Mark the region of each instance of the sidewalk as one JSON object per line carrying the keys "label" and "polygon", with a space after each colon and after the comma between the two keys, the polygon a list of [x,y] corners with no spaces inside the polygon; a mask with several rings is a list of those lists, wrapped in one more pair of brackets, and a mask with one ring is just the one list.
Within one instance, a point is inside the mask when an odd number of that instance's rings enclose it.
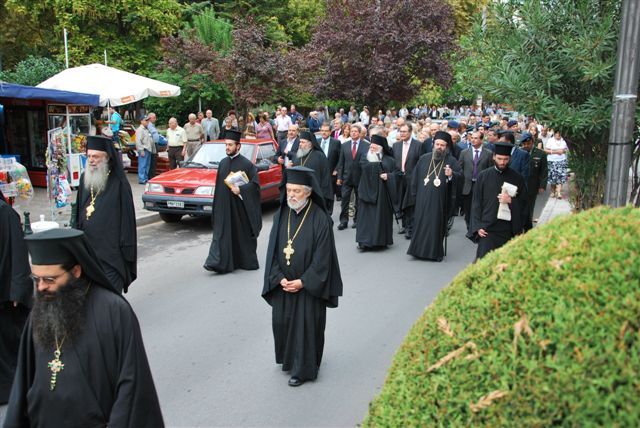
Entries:
{"label": "sidewalk", "polygon": [[[69,226],[71,215],[71,205],[58,209],[52,209],[47,196],[47,192],[45,188],[34,188],[34,197],[28,203],[17,201],[18,203],[14,204],[14,208],[20,215],[22,223],[24,221],[24,217],[23,213],[27,210],[30,214],[30,219],[32,223],[40,220],[40,216],[44,215],[46,221],[56,221],[62,227]],[[138,227],[152,223],[160,220],[158,213],[148,211],[143,209],[142,196],[144,190],[144,186],[137,183],[137,174],[127,173],[126,176],[131,186],[135,209],[136,223]],[[70,200],[75,202],[76,198],[76,192],[74,191]]]}
{"label": "sidewalk", "polygon": [[562,199],[558,199],[549,197],[541,213],[537,224],[540,225],[546,223],[559,216],[570,214],[572,213],[572,208],[569,202],[568,187],[568,183],[565,183],[562,188]]}

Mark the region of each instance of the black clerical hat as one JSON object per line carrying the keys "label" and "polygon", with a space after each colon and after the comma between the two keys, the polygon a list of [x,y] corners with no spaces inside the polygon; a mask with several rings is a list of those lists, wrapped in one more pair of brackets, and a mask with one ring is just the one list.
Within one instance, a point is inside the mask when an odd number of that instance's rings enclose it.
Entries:
{"label": "black clerical hat", "polygon": [[297,184],[301,185],[312,186],[312,179],[314,172],[312,169],[301,166],[295,166],[297,167],[286,168],[286,182],[290,184]]}
{"label": "black clerical hat", "polygon": [[242,134],[238,131],[234,130],[225,130],[224,133],[224,139],[227,140],[232,140],[238,143],[240,142]]}
{"label": "black clerical hat", "polygon": [[393,153],[392,152],[392,151],[388,144],[387,138],[383,136],[376,134],[375,134],[371,136],[371,140],[370,143],[373,144],[378,145],[382,147],[384,153],[389,154]]}
{"label": "black clerical hat", "polygon": [[96,254],[89,244],[83,232],[75,229],[52,229],[47,231],[26,236],[25,241],[29,252],[31,256],[31,263],[34,265],[57,265],[73,263],[78,264],[82,267],[82,271],[89,281],[115,292],[115,290],[98,263]]}
{"label": "black clerical hat", "polygon": [[301,132],[299,137],[301,140],[303,139],[308,141],[312,143],[313,147],[317,150],[321,150],[321,146],[320,143],[316,137],[315,134],[309,131],[304,131],[302,132]]}
{"label": "black clerical hat", "polygon": [[506,155],[511,156],[512,150],[514,146],[514,145],[506,143],[496,143],[495,145],[495,149],[494,153],[497,155]]}
{"label": "black clerical hat", "polygon": [[113,146],[113,140],[109,138],[102,136],[88,136],[87,139],[86,150],[96,150],[106,152],[110,154],[109,145]]}
{"label": "black clerical hat", "polygon": [[438,140],[444,140],[447,144],[448,147],[451,147],[453,143],[452,144],[452,139],[450,134],[448,132],[442,131],[437,131],[433,137],[433,141]]}

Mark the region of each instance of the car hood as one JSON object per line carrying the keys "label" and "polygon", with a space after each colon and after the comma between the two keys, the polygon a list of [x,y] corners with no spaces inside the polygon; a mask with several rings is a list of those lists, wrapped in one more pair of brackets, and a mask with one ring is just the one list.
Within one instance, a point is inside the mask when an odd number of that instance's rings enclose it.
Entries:
{"label": "car hood", "polygon": [[215,185],[217,174],[217,169],[191,168],[176,168],[178,169],[171,170],[157,176],[148,181],[151,183],[156,183],[168,186],[193,187],[203,186],[207,185],[211,186]]}

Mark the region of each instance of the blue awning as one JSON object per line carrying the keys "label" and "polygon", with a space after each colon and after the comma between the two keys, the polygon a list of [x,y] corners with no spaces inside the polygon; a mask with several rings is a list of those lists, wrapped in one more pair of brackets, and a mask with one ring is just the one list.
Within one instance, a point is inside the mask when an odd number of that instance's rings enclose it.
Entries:
{"label": "blue awning", "polygon": [[0,97],[24,99],[31,99],[44,100],[66,104],[77,104],[93,106],[99,105],[99,95],[95,94],[78,93],[74,92],[40,88],[15,84],[4,82],[0,82]]}

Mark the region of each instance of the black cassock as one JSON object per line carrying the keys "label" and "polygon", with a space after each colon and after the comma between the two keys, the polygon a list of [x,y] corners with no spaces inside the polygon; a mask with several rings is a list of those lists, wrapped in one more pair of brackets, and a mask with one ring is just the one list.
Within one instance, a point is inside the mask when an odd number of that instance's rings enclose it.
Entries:
{"label": "black cassock", "polygon": [[[501,172],[494,166],[479,173],[474,189],[471,210],[470,229],[467,235],[471,240],[478,243],[476,258],[479,259],[492,250],[500,247],[513,237],[523,232],[526,215],[526,197],[527,193],[524,178],[510,167]],[[497,197],[501,192],[502,185],[506,182],[514,185],[518,188],[516,196],[512,198],[512,202],[509,206],[511,211],[511,221],[497,220],[499,205]],[[478,229],[484,229],[489,235],[484,238],[479,237]]]}
{"label": "black cassock", "polygon": [[[436,176],[436,172],[430,173],[428,182],[425,186],[424,181],[430,167],[433,154],[429,153],[420,158],[413,172],[409,192],[415,203],[415,211],[412,238],[407,253],[417,258],[441,261],[444,256],[443,242],[448,221],[451,215],[452,206],[455,206],[457,182],[462,178],[462,173],[457,160],[448,153],[441,167],[437,168],[440,185],[435,187],[434,183]],[[449,181],[445,175],[445,165],[450,166],[453,171],[452,177]],[[435,166],[439,165],[439,161],[435,161]]]}
{"label": "black cassock", "polygon": [[[282,371],[290,371],[292,377],[297,377],[302,380],[312,380],[316,378],[322,358],[324,345],[324,333],[327,307],[334,308],[338,306],[338,299],[342,294],[342,284],[332,228],[332,220],[324,209],[314,202],[293,244],[294,252],[288,266],[283,250],[287,242],[287,228],[290,209],[285,204],[275,216],[267,253],[265,277],[262,296],[272,307],[272,323],[275,346],[276,363],[282,364]],[[304,287],[296,293],[283,292],[280,282],[284,278],[290,280],[301,279]],[[308,205],[298,214],[292,210],[290,228],[292,238],[303,218]]]}
{"label": "black cassock", "polygon": [[[358,221],[356,229],[356,242],[365,247],[376,247],[393,245],[393,228],[394,208],[397,204],[402,177],[397,174],[394,159],[389,156],[383,156],[380,162],[371,162],[364,158],[360,162],[362,174],[358,188]],[[380,176],[383,172],[387,173],[387,181],[382,180]]]}
{"label": "black cassock", "polygon": [[[4,198],[0,192],[0,354],[0,404],[7,403],[16,367],[20,338],[32,304],[33,285],[29,276],[31,272],[27,249],[21,228],[19,215],[5,202]],[[17,301],[18,305],[14,307],[13,303]]]}
{"label": "black cassock", "polygon": [[135,212],[131,188],[128,182],[117,173],[111,170],[105,189],[95,196],[94,212],[88,219],[86,211],[91,201],[91,192],[84,187],[84,173],[81,178],[77,195],[76,228],[83,231],[96,254],[102,268],[110,281],[120,292],[127,291],[128,287],[137,277],[137,234]]}
{"label": "black cassock", "polygon": [[331,180],[331,175],[329,169],[328,161],[325,155],[321,150],[313,149],[305,157],[294,159],[293,164],[295,166],[303,166],[311,169],[314,171],[325,200],[325,206],[332,207],[333,199],[333,190]]}
{"label": "black cassock", "polygon": [[34,343],[31,322],[27,323],[22,336],[18,366],[5,421],[5,428],[36,426],[43,427],[160,427],[164,426],[157,396],[147,359],[138,322],[130,306],[123,297],[98,285],[91,285],[85,302],[86,318],[82,331],[72,340],[65,340],[62,345],[60,359],[65,367],[58,373],[55,389],[50,391],[51,372],[47,364],[54,359],[54,347],[44,349]]}
{"label": "black cassock", "polygon": [[[262,215],[260,201],[260,187],[257,170],[254,164],[239,153],[235,158],[225,157],[218,166],[214,198],[213,221],[213,238],[205,266],[219,273],[228,273],[236,269],[257,270],[259,265],[256,253],[257,239],[262,227]],[[249,183],[239,187],[241,198],[235,195],[224,182],[225,178],[232,172],[244,171],[249,179]]]}

